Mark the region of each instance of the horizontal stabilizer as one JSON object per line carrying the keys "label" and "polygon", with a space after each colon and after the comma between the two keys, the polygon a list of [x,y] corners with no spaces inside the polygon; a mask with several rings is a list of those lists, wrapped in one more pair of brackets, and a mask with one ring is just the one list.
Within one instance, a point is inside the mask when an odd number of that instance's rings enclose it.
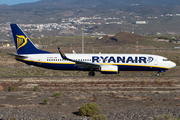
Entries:
{"label": "horizontal stabilizer", "polygon": [[23,59],[28,57],[26,56],[16,54],[8,53],[6,54],[11,55],[19,58],[23,58]]}

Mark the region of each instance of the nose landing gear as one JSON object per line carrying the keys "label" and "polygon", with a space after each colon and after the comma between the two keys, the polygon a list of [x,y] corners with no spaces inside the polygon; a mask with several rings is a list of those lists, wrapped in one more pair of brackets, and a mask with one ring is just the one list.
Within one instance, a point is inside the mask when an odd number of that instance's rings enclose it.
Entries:
{"label": "nose landing gear", "polygon": [[158,71],[157,75],[159,78],[160,74],[160,73],[165,72],[167,71],[165,70],[160,70],[162,71]]}

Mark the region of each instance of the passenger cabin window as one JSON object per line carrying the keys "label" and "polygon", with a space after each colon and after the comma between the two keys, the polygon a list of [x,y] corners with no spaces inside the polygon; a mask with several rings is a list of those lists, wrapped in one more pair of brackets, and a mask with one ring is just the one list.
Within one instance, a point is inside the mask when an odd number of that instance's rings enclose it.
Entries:
{"label": "passenger cabin window", "polygon": [[170,61],[167,59],[163,59],[163,61]]}

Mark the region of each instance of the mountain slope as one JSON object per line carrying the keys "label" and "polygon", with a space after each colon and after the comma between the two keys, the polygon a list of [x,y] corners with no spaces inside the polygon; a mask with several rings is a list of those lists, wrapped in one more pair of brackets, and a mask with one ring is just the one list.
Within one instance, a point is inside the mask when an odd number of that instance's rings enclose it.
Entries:
{"label": "mountain slope", "polygon": [[83,8],[92,7],[114,7],[128,5],[150,5],[163,6],[167,5],[165,6],[174,5],[180,5],[180,1],[178,0],[42,0],[34,3],[24,4],[20,4],[23,5],[29,5],[31,4],[36,6],[39,5],[44,6],[53,5],[55,8],[58,4],[58,6],[69,8],[70,7],[79,7]]}

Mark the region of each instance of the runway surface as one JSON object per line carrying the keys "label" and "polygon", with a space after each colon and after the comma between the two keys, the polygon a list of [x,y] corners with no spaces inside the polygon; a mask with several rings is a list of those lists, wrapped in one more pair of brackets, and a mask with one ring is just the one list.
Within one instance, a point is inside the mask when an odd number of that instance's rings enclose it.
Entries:
{"label": "runway surface", "polygon": [[138,76],[134,77],[0,77],[0,85],[6,88],[9,86],[16,86],[18,90],[20,90],[27,89],[36,85],[40,86],[42,90],[43,89],[49,89],[70,90],[91,90],[95,91],[98,90],[119,91],[145,91],[143,92],[152,91],[157,91],[161,92],[166,91],[166,92],[175,91],[179,91],[180,89],[180,83],[179,79],[180,77],[149,77]]}

